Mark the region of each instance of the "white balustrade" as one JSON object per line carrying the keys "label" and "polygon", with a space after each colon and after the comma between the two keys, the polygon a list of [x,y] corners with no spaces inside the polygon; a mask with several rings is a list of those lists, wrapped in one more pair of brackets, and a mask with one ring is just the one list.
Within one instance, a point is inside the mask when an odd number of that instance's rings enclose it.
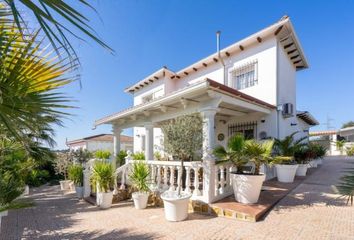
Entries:
{"label": "white balustrade", "polygon": [[191,193],[190,184],[190,169],[192,169],[188,166],[185,167],[186,171],[186,175],[185,188],[185,192],[190,193]]}
{"label": "white balustrade", "polygon": [[170,186],[169,191],[174,191],[175,189],[174,182],[174,178],[175,166],[170,166]]}
{"label": "white balustrade", "polygon": [[161,167],[160,164],[157,168],[157,185],[159,189],[161,186]]}
{"label": "white balustrade", "polygon": [[193,196],[201,196],[201,193],[199,189],[199,169],[201,168],[197,167],[193,167],[194,173],[194,187]]}
{"label": "white balustrade", "polygon": [[164,183],[163,182],[164,189],[167,189],[168,187],[168,166],[164,166],[163,171],[164,169],[164,181],[163,179]]}

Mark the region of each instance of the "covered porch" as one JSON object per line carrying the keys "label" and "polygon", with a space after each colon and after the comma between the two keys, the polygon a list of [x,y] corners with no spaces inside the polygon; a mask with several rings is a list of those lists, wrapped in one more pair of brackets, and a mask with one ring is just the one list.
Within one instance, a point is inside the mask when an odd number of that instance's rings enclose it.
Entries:
{"label": "covered porch", "polygon": [[[129,128],[139,128],[144,136],[144,150],[146,162],[150,167],[152,180],[158,189],[173,190],[180,187],[185,191],[193,193],[193,199],[208,203],[212,203],[233,193],[229,171],[233,168],[228,164],[215,166],[215,159],[212,155],[213,148],[218,145],[225,145],[229,137],[237,132],[241,132],[248,138],[258,138],[267,137],[262,135],[267,126],[265,122],[272,117],[274,106],[247,95],[209,79],[205,79],[173,93],[150,101],[96,121],[95,125],[106,124],[112,124],[114,136],[114,155],[118,154],[120,150],[119,136],[122,130]],[[163,136],[158,130],[162,123],[180,116],[199,112],[203,120],[203,148],[201,152],[201,158],[186,163],[182,170],[179,162],[168,159],[161,161],[154,159],[154,150],[157,146],[162,148],[161,142],[157,142],[154,133]],[[117,167],[116,172],[120,179],[121,185],[116,187],[124,187],[127,180],[127,173],[133,157],[129,154],[125,165]],[[183,178],[183,186],[178,185],[180,178]]]}

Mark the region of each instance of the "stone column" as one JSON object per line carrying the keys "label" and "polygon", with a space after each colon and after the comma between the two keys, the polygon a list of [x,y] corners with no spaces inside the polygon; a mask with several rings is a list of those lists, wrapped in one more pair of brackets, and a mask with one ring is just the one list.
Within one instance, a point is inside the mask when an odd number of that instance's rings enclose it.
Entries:
{"label": "stone column", "polygon": [[154,137],[153,130],[153,124],[151,123],[147,123],[149,124],[145,124],[145,159],[148,160],[152,160],[154,159],[153,146],[154,142],[153,144]]}
{"label": "stone column", "polygon": [[112,129],[113,135],[113,153],[112,164],[115,170],[116,168],[116,156],[119,154],[120,150],[120,145],[121,145],[120,141],[120,137],[122,130],[122,129],[115,125],[113,125],[113,131]]}
{"label": "stone column", "polygon": [[215,197],[215,160],[213,157],[212,152],[215,145],[215,116],[217,112],[217,109],[203,109],[201,113],[203,120],[203,165],[204,169],[203,174],[203,197],[207,203],[212,203]]}

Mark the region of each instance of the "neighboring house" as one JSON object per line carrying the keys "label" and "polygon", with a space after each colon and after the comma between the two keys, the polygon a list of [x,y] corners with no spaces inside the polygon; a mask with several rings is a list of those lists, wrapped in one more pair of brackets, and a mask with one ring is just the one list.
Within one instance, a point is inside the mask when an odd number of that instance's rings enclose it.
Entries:
{"label": "neighboring house", "polygon": [[[91,152],[93,152],[99,150],[107,150],[111,152],[113,152],[113,135],[111,134],[98,134],[100,135],[96,135],[87,137],[80,139],[68,141],[67,140],[66,144],[69,148],[70,151],[75,150],[73,151],[80,149],[86,149]],[[120,137],[120,141],[121,149],[124,150],[128,150],[132,151],[133,149],[133,137],[122,135]]]}
{"label": "neighboring house", "polygon": [[[350,147],[354,145],[354,127],[346,127],[348,128],[344,128],[337,130],[315,131],[310,132],[311,141],[317,142],[325,146],[328,150],[328,154],[331,155],[341,155],[345,154],[345,150]],[[344,145],[342,149],[339,149],[336,143],[338,141],[344,141]]]}
{"label": "neighboring house", "polygon": [[242,133],[247,138],[254,138],[259,140],[271,138],[282,138],[294,132],[298,132],[296,139],[308,135],[310,127],[319,124],[316,120],[308,111],[297,111],[296,72],[308,68],[308,63],[303,50],[289,18],[285,16],[274,24],[213,54],[194,63],[176,72],[163,67],[125,90],[134,97],[134,106],[96,121],[95,126],[103,124],[111,124],[116,138],[115,152],[119,151],[119,135],[122,130],[128,128],[134,128],[134,151],[144,151],[148,159],[153,159],[153,152],[161,149],[163,137],[159,125],[165,121],[186,114],[200,112],[205,123],[204,130],[205,137],[204,146],[204,158],[217,145],[225,145],[229,137],[236,133]]}

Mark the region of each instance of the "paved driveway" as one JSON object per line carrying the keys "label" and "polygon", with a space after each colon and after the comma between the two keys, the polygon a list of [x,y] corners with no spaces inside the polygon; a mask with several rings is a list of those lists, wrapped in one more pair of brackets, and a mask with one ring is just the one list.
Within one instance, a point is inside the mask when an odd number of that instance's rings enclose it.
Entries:
{"label": "paved driveway", "polygon": [[152,208],[138,211],[133,208],[131,202],[126,202],[108,210],[102,211],[84,202],[78,202],[73,194],[63,195],[59,190],[58,186],[37,188],[33,191],[31,197],[36,201],[36,206],[31,208],[10,211],[9,216],[3,219],[0,236],[0,240],[25,239],[170,239],[282,239],[299,239],[303,240],[310,239],[354,239],[354,207],[349,207],[334,194],[331,186],[336,182],[348,160],[342,158],[326,159],[324,164],[286,197],[276,205],[264,220],[256,223],[240,222],[235,220],[191,214],[186,222],[171,223],[164,220],[163,209],[159,208]]}

